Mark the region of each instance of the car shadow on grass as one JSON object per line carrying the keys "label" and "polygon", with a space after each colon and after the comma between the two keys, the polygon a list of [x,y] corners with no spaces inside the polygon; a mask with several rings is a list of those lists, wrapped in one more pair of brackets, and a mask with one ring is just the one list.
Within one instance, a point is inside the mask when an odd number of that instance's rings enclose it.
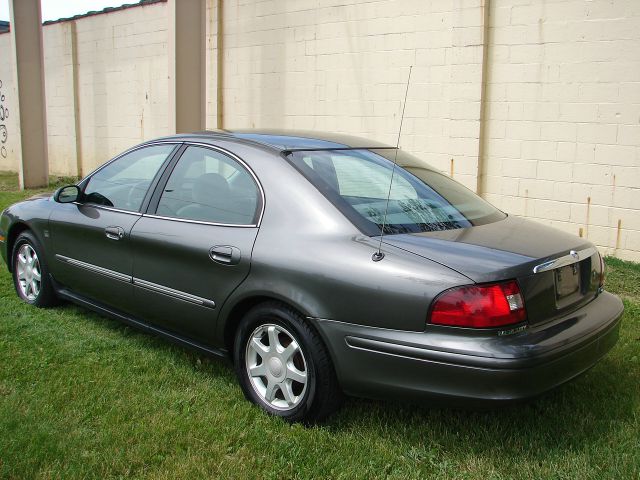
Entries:
{"label": "car shadow on grass", "polygon": [[530,401],[494,409],[450,408],[427,402],[421,404],[349,398],[340,413],[326,427],[335,432],[359,430],[364,436],[375,435],[410,448],[417,442],[434,444],[441,453],[465,451],[469,456],[480,455],[491,458],[498,462],[504,457],[546,462],[549,455],[561,455],[567,451],[583,451],[593,444],[611,442],[619,432],[634,430],[640,394],[632,364],[606,356],[600,363],[579,378]]}

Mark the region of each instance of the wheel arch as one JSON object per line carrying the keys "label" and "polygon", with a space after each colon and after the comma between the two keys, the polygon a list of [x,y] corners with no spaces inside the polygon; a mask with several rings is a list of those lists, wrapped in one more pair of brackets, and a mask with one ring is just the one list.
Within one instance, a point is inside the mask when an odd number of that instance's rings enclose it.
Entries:
{"label": "wheel arch", "polygon": [[261,292],[256,294],[247,295],[231,304],[225,305],[225,310],[222,322],[218,329],[219,336],[223,342],[223,346],[228,352],[229,359],[233,362],[233,347],[235,339],[235,334],[240,323],[245,314],[258,305],[265,303],[275,302],[281,304],[285,307],[290,308],[296,311],[302,316],[306,318],[311,317],[305,308],[289,299],[281,297],[270,292],[266,293]]}
{"label": "wheel arch", "polygon": [[22,222],[15,222],[10,228],[7,237],[7,242],[6,246],[7,250],[7,265],[9,272],[13,272],[13,250],[16,240],[20,234],[26,231],[33,231],[26,223]]}

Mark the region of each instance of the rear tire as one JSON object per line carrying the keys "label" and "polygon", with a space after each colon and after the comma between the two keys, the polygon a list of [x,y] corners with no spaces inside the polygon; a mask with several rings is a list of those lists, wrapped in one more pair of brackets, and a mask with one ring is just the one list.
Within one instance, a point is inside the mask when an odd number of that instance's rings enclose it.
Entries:
{"label": "rear tire", "polygon": [[14,286],[19,297],[26,303],[39,307],[50,307],[58,303],[44,256],[44,251],[31,231],[25,231],[20,233],[15,242],[12,253],[12,265]]}
{"label": "rear tire", "polygon": [[315,423],[324,419],[340,407],[342,395],[328,351],[319,335],[297,311],[277,302],[270,302],[259,305],[248,312],[239,325],[234,346],[234,361],[236,373],[246,398],[267,412],[293,422]]}

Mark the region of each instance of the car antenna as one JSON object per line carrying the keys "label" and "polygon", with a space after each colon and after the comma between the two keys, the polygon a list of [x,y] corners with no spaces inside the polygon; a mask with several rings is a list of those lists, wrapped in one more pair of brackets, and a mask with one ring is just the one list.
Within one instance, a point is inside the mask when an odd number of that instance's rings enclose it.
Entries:
{"label": "car antenna", "polygon": [[408,93],[412,71],[412,67],[410,65],[403,105],[398,134],[392,170],[387,199],[386,200],[385,210],[378,247],[377,251],[372,256],[372,261],[377,262],[383,259],[385,255],[381,252],[381,248],[385,229],[392,186],[395,171],[397,164],[397,158],[401,136],[402,129]]}

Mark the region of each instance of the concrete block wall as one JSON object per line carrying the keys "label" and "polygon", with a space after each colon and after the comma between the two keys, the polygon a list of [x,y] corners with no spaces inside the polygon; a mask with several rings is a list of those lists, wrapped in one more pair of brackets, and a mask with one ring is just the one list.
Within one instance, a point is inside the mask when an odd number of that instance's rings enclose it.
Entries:
{"label": "concrete block wall", "polygon": [[11,171],[18,171],[20,151],[16,148],[19,143],[19,118],[17,104],[17,91],[14,84],[14,71],[11,56],[12,47],[10,34],[2,34],[0,37],[0,170]]}
{"label": "concrete block wall", "polygon": [[121,151],[145,140],[166,134],[168,126],[168,85],[167,32],[166,3],[157,3],[76,20],[79,115],[80,121],[80,154],[84,174],[88,172]]}
{"label": "concrete block wall", "polygon": [[[167,97],[168,93],[167,26],[166,3],[156,3],[43,26],[43,40],[45,55],[45,86],[47,106],[47,123],[50,173],[58,175],[86,174],[121,151],[145,140],[166,134],[168,121]],[[6,95],[10,106],[15,97],[10,50],[11,34],[0,34],[0,82],[13,93]],[[17,134],[10,134],[7,144],[13,154],[0,159],[0,170],[18,170],[18,160],[16,153]],[[10,132],[17,132],[18,124],[10,123]]]}
{"label": "concrete block wall", "polygon": [[[275,127],[346,132],[395,144],[409,66],[413,68],[401,145],[485,196],[498,207],[591,239],[606,253],[640,262],[640,3],[636,0],[352,0],[223,0],[224,50],[218,53],[217,0],[207,0],[207,128],[217,128],[218,84],[222,84],[224,127]],[[50,169],[53,174],[77,174],[79,164],[85,174],[120,151],[143,140],[168,133],[167,5],[157,3],[45,26],[44,33]],[[14,98],[9,34],[0,35],[0,79],[10,111]],[[17,170],[15,114],[8,119],[7,159],[0,156],[0,168]],[[217,66],[220,53],[223,71],[219,80]]]}
{"label": "concrete block wall", "polygon": [[480,0],[431,1],[384,0],[380,1],[360,0],[346,2],[338,0],[268,1],[229,0],[225,2],[224,19],[225,36],[224,69],[225,126],[296,128],[345,132],[375,138],[395,145],[409,67],[414,65],[401,146],[424,157],[439,168],[449,172],[452,158],[456,178],[472,188],[476,184],[482,65],[483,8]]}
{"label": "concrete block wall", "polygon": [[605,253],[640,261],[640,2],[635,0],[550,1],[524,1],[515,2],[491,1],[488,57],[485,150],[486,178],[484,196],[498,207],[589,238]]}
{"label": "concrete block wall", "polygon": [[43,29],[43,43],[46,47],[45,64],[45,87],[47,106],[47,127],[49,166],[50,173],[54,175],[68,175],[77,171],[77,144],[75,122],[75,111],[73,50],[73,22],[65,22],[51,25]]}

